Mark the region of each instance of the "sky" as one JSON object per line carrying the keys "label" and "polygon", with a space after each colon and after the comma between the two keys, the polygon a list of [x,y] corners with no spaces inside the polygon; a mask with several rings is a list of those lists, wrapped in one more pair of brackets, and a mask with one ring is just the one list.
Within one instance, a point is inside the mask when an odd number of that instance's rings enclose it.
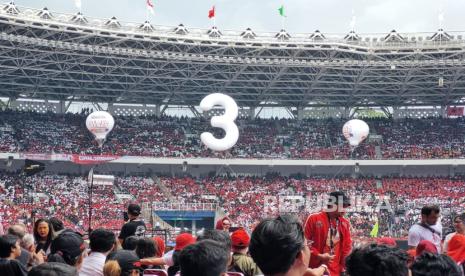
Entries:
{"label": "sky", "polygon": [[[446,31],[465,31],[465,21],[463,17],[465,10],[465,0],[152,0],[155,6],[155,15],[149,15],[149,21],[155,25],[175,26],[182,23],[188,27],[205,28],[211,27],[213,22],[207,18],[209,8],[216,5],[216,25],[223,30],[236,30],[241,31],[249,27],[258,32],[275,32],[280,31],[282,24],[289,33],[311,33],[317,29],[324,33],[347,33],[351,28],[351,23],[355,14],[355,32],[360,33],[386,33],[394,29],[401,33],[412,32],[435,32],[439,27],[439,14],[443,13],[444,19],[442,25]],[[91,17],[108,18],[115,16],[121,21],[142,22],[146,20],[146,0],[82,0],[82,13]],[[78,11],[73,0],[15,0],[16,5],[37,8],[47,7],[52,11],[68,13],[74,13]],[[287,15],[283,23],[279,15],[278,9],[283,4]]]}

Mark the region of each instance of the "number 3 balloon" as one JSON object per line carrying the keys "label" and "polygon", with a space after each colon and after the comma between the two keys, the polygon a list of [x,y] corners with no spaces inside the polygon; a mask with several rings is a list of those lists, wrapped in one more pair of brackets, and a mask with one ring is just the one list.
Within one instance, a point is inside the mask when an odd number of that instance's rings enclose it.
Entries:
{"label": "number 3 balloon", "polygon": [[347,122],[343,127],[343,134],[345,138],[349,141],[350,146],[355,147],[356,147],[364,140],[368,137],[369,131],[369,126],[363,121],[358,119],[354,119]]}
{"label": "number 3 balloon", "polygon": [[103,143],[107,136],[109,132],[113,129],[114,125],[114,119],[110,113],[103,111],[97,111],[92,113],[87,117],[86,122],[86,126],[89,131],[93,134],[100,147],[102,147]]}
{"label": "number 3 balloon", "polygon": [[237,143],[239,136],[239,131],[237,126],[234,122],[238,115],[238,107],[234,99],[227,95],[219,93],[215,93],[209,95],[201,100],[200,107],[203,112],[211,110],[216,105],[224,106],[225,112],[223,116],[213,116],[211,119],[211,125],[214,127],[222,128],[226,134],[222,139],[218,139],[208,132],[201,133],[201,141],[209,148],[215,151],[224,151],[229,149]]}

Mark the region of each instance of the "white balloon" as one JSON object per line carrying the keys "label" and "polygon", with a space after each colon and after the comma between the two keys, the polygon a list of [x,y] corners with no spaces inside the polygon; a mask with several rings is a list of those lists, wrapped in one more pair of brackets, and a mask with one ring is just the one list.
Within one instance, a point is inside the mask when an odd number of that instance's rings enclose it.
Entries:
{"label": "white balloon", "polygon": [[114,119],[110,113],[103,111],[96,111],[87,116],[86,122],[86,126],[89,131],[94,135],[97,142],[102,146],[104,141],[109,133],[110,133],[114,126]]}
{"label": "white balloon", "polygon": [[208,132],[201,133],[201,141],[209,148],[215,151],[224,151],[229,149],[237,143],[239,136],[239,131],[237,126],[234,122],[238,115],[238,107],[234,99],[227,95],[220,93],[213,93],[203,98],[200,104],[201,110],[205,112],[211,110],[216,105],[224,106],[225,112],[222,116],[213,116],[211,119],[211,125],[214,127],[222,128],[226,134],[222,139],[218,139]]}
{"label": "white balloon", "polygon": [[343,129],[343,133],[344,137],[348,140],[350,145],[354,147],[358,146],[361,142],[367,138],[369,133],[369,126],[364,121],[357,119],[353,119],[344,124]]}

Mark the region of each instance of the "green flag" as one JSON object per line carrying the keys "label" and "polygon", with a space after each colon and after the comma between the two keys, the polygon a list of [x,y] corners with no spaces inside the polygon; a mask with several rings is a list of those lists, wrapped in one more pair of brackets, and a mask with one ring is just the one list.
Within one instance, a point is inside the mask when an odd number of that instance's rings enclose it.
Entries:
{"label": "green flag", "polygon": [[373,227],[373,228],[370,233],[370,237],[375,238],[378,236],[379,224],[378,220]]}
{"label": "green flag", "polygon": [[281,7],[278,9],[280,16],[285,17],[286,17],[285,13],[284,12],[284,7],[282,4]]}

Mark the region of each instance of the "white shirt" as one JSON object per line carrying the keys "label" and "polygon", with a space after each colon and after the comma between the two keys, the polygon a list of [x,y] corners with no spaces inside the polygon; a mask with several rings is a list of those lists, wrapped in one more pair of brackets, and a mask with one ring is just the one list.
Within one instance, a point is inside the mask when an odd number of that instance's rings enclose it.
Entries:
{"label": "white shirt", "polygon": [[98,252],[91,252],[89,256],[85,258],[84,257],[83,263],[79,272],[79,276],[103,276],[103,268],[105,263],[106,257],[107,256],[103,254]]}
{"label": "white shirt", "polygon": [[165,254],[164,254],[163,258],[165,265],[169,266],[173,266],[174,265],[173,256],[172,258],[174,251],[175,250],[172,250],[170,251]]}
{"label": "white shirt", "polygon": [[440,223],[435,224],[437,225],[429,225],[432,229],[436,231],[436,233],[434,233],[430,230],[417,224],[414,225],[410,228],[408,236],[408,245],[416,247],[421,241],[426,240],[431,242],[436,246],[438,253],[441,253],[442,226]]}

